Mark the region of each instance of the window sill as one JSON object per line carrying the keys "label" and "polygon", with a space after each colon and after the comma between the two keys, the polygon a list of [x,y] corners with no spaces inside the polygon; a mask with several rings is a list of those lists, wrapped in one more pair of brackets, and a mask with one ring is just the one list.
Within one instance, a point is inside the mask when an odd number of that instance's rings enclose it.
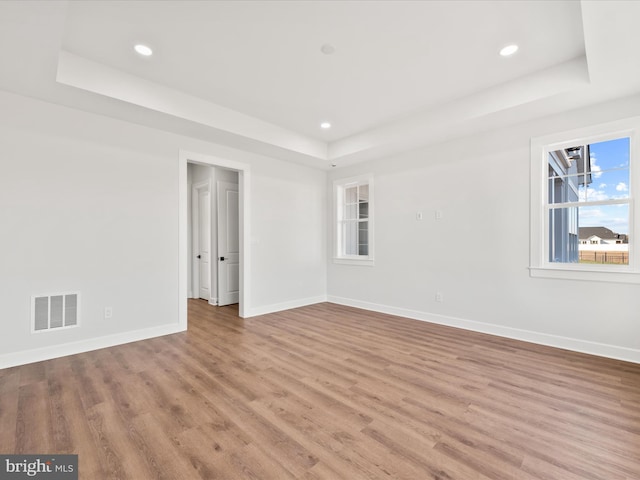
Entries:
{"label": "window sill", "polygon": [[627,269],[623,270],[614,270],[607,268],[602,269],[594,268],[587,269],[585,268],[573,268],[564,266],[562,267],[530,267],[530,276],[536,278],[563,279],[570,280],[591,281],[615,283],[640,284],[640,273],[634,270]]}
{"label": "window sill", "polygon": [[361,258],[353,257],[349,258],[343,257],[333,257],[333,263],[340,264],[348,265],[369,266],[374,266],[374,262],[373,258]]}

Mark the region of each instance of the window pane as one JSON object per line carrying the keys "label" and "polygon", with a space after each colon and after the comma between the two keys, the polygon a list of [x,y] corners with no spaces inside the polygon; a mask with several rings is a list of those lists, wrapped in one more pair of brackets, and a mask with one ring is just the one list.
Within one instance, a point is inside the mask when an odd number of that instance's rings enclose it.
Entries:
{"label": "window pane", "polygon": [[578,188],[580,184],[586,181],[584,172],[585,166],[583,154],[586,150],[586,146],[577,146],[551,152],[548,155],[548,203],[560,203],[577,201]]}
{"label": "window pane", "polygon": [[357,203],[357,193],[358,187],[351,187],[345,189],[345,203],[348,204],[353,204]]}
{"label": "window pane", "polygon": [[614,170],[602,171],[592,175],[592,183],[585,186],[580,185],[580,202],[588,202],[615,199],[622,199],[629,198],[629,169],[622,169],[620,170]]}
{"label": "window pane", "polygon": [[358,204],[359,210],[359,218],[362,219],[368,219],[369,205],[368,203],[360,203]]}
{"label": "window pane", "polygon": [[344,216],[345,220],[356,220],[357,218],[357,212],[358,204],[352,204],[350,205],[345,205],[345,212]]}
{"label": "window pane", "polygon": [[549,210],[549,261],[556,263],[586,263],[629,264],[629,205],[625,203],[615,205],[557,208]]}
{"label": "window pane", "polygon": [[361,202],[368,202],[369,198],[369,185],[364,184],[366,185],[361,185],[359,188],[358,197],[358,201]]}
{"label": "window pane", "polygon": [[344,226],[345,238],[345,255],[357,255],[358,233],[358,222],[354,221],[345,222]]}
{"label": "window pane", "polygon": [[589,157],[591,166],[590,170],[595,174],[600,171],[622,168],[629,168],[630,162],[630,137],[625,137],[603,142],[593,143],[589,145]]}
{"label": "window pane", "polygon": [[579,192],[581,188],[581,184],[585,181],[585,175],[570,175],[568,176],[550,176],[548,183],[548,203],[553,204],[571,202],[577,202],[579,199]]}
{"label": "window pane", "polygon": [[629,179],[630,139],[626,137],[608,141],[589,144],[589,156],[586,173],[591,181],[582,188],[581,201],[592,201],[622,198],[628,198]]}
{"label": "window pane", "polygon": [[358,253],[360,255],[368,255],[368,222],[359,222],[359,232]]}

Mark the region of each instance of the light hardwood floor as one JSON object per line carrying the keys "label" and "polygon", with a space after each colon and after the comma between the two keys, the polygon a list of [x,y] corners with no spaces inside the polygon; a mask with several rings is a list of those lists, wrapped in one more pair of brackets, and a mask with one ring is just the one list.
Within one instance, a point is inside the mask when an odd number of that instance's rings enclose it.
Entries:
{"label": "light hardwood floor", "polygon": [[339,480],[375,479],[500,480],[640,480],[640,366],[326,303],[244,320],[233,307],[214,308],[201,301],[190,301],[188,332],[0,371],[0,453],[78,453],[80,479],[174,479],[316,479]]}

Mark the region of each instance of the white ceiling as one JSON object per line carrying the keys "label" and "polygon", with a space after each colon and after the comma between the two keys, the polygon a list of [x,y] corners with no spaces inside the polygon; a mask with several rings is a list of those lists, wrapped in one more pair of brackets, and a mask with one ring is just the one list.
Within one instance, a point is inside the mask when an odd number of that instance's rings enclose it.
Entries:
{"label": "white ceiling", "polygon": [[[633,20],[640,18],[640,2],[620,1],[270,1],[147,1],[0,2],[0,52],[6,60],[0,74],[0,88],[87,110],[110,115],[324,168],[331,164],[345,165],[465,134],[592,103],[640,91],[640,66],[635,57],[640,38]],[[131,50],[136,43],[144,43],[154,48],[154,56],[144,59]],[[521,47],[514,57],[500,58],[498,50],[511,42]],[[321,46],[328,43],[336,47],[332,56],[321,53]],[[330,131],[318,128],[322,120],[333,123]]]}

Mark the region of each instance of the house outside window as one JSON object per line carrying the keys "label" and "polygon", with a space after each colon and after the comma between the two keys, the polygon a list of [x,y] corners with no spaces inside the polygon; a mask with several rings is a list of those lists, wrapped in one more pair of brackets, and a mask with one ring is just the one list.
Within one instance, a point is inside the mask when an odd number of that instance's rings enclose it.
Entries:
{"label": "house outside window", "polygon": [[363,265],[373,265],[373,178],[371,174],[334,181],[335,221],[335,247],[334,262],[341,263]]}
{"label": "house outside window", "polygon": [[636,258],[638,239],[634,232],[634,225],[639,225],[634,187],[640,186],[638,179],[640,163],[636,158],[640,117],[618,122],[532,139],[531,146],[531,276],[600,280],[640,283],[640,259]]}

